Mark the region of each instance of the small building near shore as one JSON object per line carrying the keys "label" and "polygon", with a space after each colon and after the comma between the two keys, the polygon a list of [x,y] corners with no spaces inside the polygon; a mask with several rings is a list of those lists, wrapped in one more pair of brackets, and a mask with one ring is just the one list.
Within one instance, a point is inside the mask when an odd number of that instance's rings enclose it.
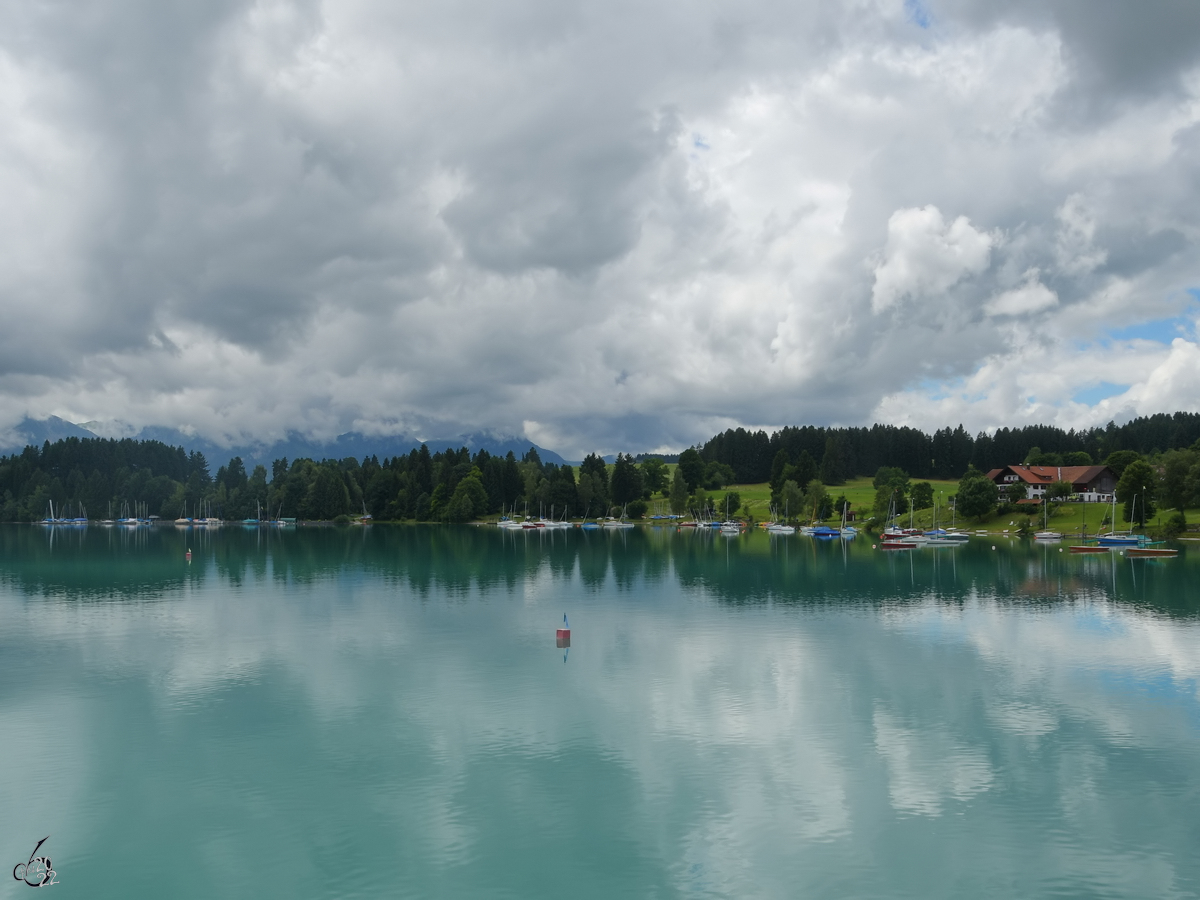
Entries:
{"label": "small building near shore", "polygon": [[1018,502],[1022,500],[1042,500],[1049,486],[1059,481],[1070,482],[1073,492],[1071,499],[1086,502],[1096,502],[1107,503],[1112,501],[1117,481],[1115,473],[1107,466],[1034,466],[1012,465],[990,471],[987,476],[996,483],[1000,489],[1002,497],[1010,502]]}

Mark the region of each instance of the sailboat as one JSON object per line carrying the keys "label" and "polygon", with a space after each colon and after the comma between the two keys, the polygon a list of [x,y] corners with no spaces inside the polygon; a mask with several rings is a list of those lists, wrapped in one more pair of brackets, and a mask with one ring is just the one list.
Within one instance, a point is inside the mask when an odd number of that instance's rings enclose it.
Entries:
{"label": "sailboat", "polygon": [[611,519],[607,520],[603,523],[603,527],[607,529],[628,529],[634,527],[633,523],[626,521],[626,509],[622,507],[620,519]]}
{"label": "sailboat", "polygon": [[[1139,542],[1139,546],[1127,546],[1124,552],[1127,557],[1149,557],[1170,558],[1178,555],[1178,550],[1164,547],[1156,547],[1150,545],[1166,543],[1162,541],[1148,541],[1144,535],[1137,535]],[[1145,510],[1145,499],[1143,494],[1142,499],[1143,506],[1142,517],[1142,524],[1144,528]],[[1132,509],[1136,512],[1137,495],[1135,495]]]}
{"label": "sailboat", "polygon": [[767,532],[771,534],[790,535],[795,533],[795,527],[787,524],[788,512],[788,504],[785,502],[785,513],[783,522],[772,522],[766,526]]}
{"label": "sailboat", "polygon": [[[1116,497],[1114,492],[1112,503],[1112,523],[1108,534],[1098,536],[1098,543],[1103,546],[1110,547],[1116,546],[1135,547],[1145,542],[1145,535],[1135,535],[1132,531],[1120,532],[1115,532],[1116,508]],[[1133,508],[1136,509],[1136,494],[1133,503]]]}
{"label": "sailboat", "polygon": [[852,539],[857,536],[857,527],[847,525],[849,501],[843,503],[840,529],[840,537]]}
{"label": "sailboat", "polygon": [[894,507],[891,517],[892,523],[881,535],[885,542],[893,542],[898,541],[911,544],[923,544],[929,541],[929,537],[921,530],[914,526],[915,511],[910,502],[910,523],[906,530],[897,524],[899,513],[898,503],[894,502]]}
{"label": "sailboat", "polygon": [[725,520],[721,523],[720,532],[727,535],[737,535],[741,533],[741,523],[730,519],[729,500],[728,492],[725,497],[726,513]]}
{"label": "sailboat", "polygon": [[961,543],[966,542],[970,540],[970,535],[967,533],[958,529],[956,525],[956,510],[957,506],[956,501],[951,504],[952,512],[952,518],[951,529],[942,536],[949,540]]}
{"label": "sailboat", "polygon": [[1034,539],[1038,541],[1057,541],[1062,539],[1063,535],[1058,532],[1049,530],[1048,525],[1048,515],[1049,505],[1047,500],[1044,497],[1042,501],[1043,506],[1044,518],[1043,530],[1034,534]]}
{"label": "sailboat", "polygon": [[1073,554],[1109,553],[1109,548],[1093,544],[1087,544],[1086,509],[1085,503],[1083,517],[1081,538],[1082,543],[1078,545],[1073,545],[1068,548],[1069,552]]}
{"label": "sailboat", "polygon": [[515,501],[508,515],[503,516],[498,522],[498,526],[503,529],[518,530],[523,528],[523,519],[516,518]]}
{"label": "sailboat", "polygon": [[938,526],[937,522],[938,514],[938,507],[935,500],[933,520],[933,528],[923,533],[926,538],[926,546],[937,547],[956,547],[961,542],[956,538],[949,538],[947,532]]}
{"label": "sailboat", "polygon": [[886,550],[908,550],[915,549],[917,545],[916,540],[909,540],[909,534],[897,524],[898,512],[898,505],[894,490],[889,503],[888,512],[885,520],[886,524],[880,535],[880,548]]}

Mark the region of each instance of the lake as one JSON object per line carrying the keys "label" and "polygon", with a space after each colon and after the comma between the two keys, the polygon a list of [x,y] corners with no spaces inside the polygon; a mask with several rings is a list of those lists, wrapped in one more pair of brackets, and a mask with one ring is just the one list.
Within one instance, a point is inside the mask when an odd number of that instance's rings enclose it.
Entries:
{"label": "lake", "polygon": [[[1200,888],[1200,545],[1185,545],[1177,560],[1131,560],[1117,553],[1082,557],[1016,540],[979,537],[960,548],[885,554],[862,538],[849,543],[641,528],[624,532],[502,532],[496,528],[439,526],[181,530],[172,527],[59,529],[0,525],[0,712],[0,843],[5,867],[25,862],[40,838],[58,876],[51,898],[665,898],[1198,897]],[[0,897],[28,897],[24,884],[4,879]],[[565,614],[572,630],[569,649],[554,641]]]}

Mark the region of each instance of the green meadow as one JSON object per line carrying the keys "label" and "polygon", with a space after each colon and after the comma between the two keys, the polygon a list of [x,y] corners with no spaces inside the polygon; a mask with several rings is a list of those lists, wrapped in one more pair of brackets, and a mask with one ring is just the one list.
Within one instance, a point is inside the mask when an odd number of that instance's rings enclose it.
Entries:
{"label": "green meadow", "polygon": [[[1089,533],[1095,533],[1112,511],[1109,504],[1063,502],[1050,504],[1048,520],[1051,529],[1066,533],[1080,533],[1085,525]],[[1015,531],[1023,527],[1040,530],[1043,524],[1043,510],[1039,507],[993,514],[979,519],[957,519],[957,525],[965,529],[985,529],[991,532]],[[856,513],[856,524],[861,528],[871,521],[875,492],[870,476],[847,481],[844,485],[825,487],[832,501],[843,495]],[[770,516],[770,486],[766,482],[757,484],[740,484],[710,493],[717,505],[726,492],[731,491],[739,495],[743,503],[742,514],[760,522]],[[937,516],[939,524],[948,525],[952,520],[952,513],[947,507],[948,498],[957,493],[958,481],[930,479],[933,494],[939,505]],[[914,512],[913,522],[916,527],[928,528],[934,525],[934,509],[925,509]],[[1146,521],[1147,528],[1161,528],[1174,511],[1160,509]],[[1186,510],[1188,521],[1192,523],[1200,521],[1200,508]],[[1117,515],[1117,530],[1127,529],[1118,504]]]}
{"label": "green meadow", "polygon": [[[928,479],[937,505],[937,524],[947,526],[953,523],[965,530],[986,530],[991,533],[1015,532],[1023,528],[1034,531],[1043,529],[1043,511],[1040,507],[1012,508],[1007,512],[971,519],[954,518],[947,501],[958,492],[958,480]],[[1088,534],[1095,534],[1103,522],[1107,531],[1111,506],[1106,504],[1055,502],[1050,504],[1048,519],[1050,529],[1069,534],[1080,534],[1086,526]],[[742,502],[736,517],[760,523],[771,518],[769,482],[734,485],[706,492],[720,514],[726,493],[736,493]],[[855,524],[861,529],[873,523],[875,490],[872,477],[864,476],[826,487],[831,502],[845,496],[855,514]],[[911,519],[914,527],[929,528],[934,526],[935,509],[916,510]],[[670,513],[667,499],[657,492],[650,501],[647,516]],[[1174,512],[1160,509],[1145,522],[1148,530],[1158,530]],[[1200,507],[1185,511],[1189,523],[1200,523]],[[1117,531],[1130,527],[1121,517],[1121,507],[1117,506]],[[670,462],[667,466],[669,481],[678,465]],[[803,513],[791,517],[804,521]],[[901,524],[908,524],[909,518],[905,515]],[[494,520],[498,516],[487,516],[485,520]],[[839,514],[826,521],[841,519]]]}

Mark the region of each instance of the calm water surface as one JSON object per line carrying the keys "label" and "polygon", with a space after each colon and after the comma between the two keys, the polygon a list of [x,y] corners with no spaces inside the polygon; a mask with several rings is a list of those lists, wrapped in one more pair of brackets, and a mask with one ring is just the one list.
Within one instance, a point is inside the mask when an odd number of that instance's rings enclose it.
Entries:
{"label": "calm water surface", "polygon": [[[1072,556],[1055,548],[981,538],[962,548],[887,555],[861,539],[849,545],[756,534],[734,538],[669,530],[516,534],[466,526],[187,531],[172,528],[59,530],[0,526],[0,869],[24,861],[42,836],[59,876],[52,898],[647,897],[1194,897],[1200,895],[1200,548],[1169,562]],[[568,613],[573,646],[557,649],[553,634]],[[0,897],[29,897],[27,888],[5,875]]]}

